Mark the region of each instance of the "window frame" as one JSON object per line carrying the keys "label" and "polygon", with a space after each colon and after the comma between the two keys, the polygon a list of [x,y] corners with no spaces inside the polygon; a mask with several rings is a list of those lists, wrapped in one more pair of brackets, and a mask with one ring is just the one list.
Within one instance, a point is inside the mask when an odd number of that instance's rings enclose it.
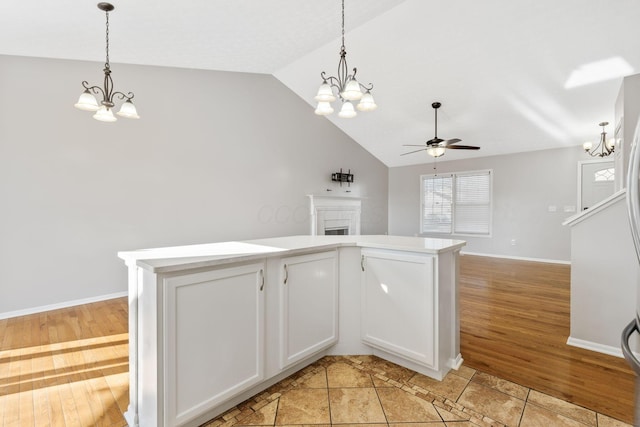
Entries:
{"label": "window frame", "polygon": [[[419,225],[420,235],[425,236],[431,235],[448,236],[487,237],[492,237],[493,225],[493,169],[485,169],[481,170],[428,174],[424,174],[420,175],[420,195],[419,218]],[[456,232],[456,225],[455,221],[456,211],[456,201],[457,179],[460,176],[479,175],[482,174],[487,174],[489,177],[488,187],[489,185],[489,200],[488,205],[489,209],[488,228],[488,233],[472,233]],[[451,224],[451,227],[449,232],[424,230],[424,224],[425,188],[424,184],[426,179],[436,177],[445,177],[447,176],[452,177]]]}

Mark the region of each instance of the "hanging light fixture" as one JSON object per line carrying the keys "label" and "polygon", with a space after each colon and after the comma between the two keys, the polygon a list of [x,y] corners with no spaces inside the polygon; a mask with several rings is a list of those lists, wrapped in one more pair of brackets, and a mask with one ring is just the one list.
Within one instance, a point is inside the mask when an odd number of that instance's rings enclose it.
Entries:
{"label": "hanging light fixture", "polygon": [[[352,74],[348,74],[349,71],[346,60],[345,36],[344,23],[344,0],[342,0],[342,43],[337,77],[333,76],[327,76],[324,70],[321,74],[323,81],[314,99],[319,102],[314,114],[321,115],[327,115],[333,113],[334,110],[330,103],[336,100],[333,90],[335,88],[337,92],[337,96],[342,100],[342,106],[338,116],[344,118],[351,118],[357,115],[355,108],[361,111],[372,111],[378,108],[370,91],[373,89],[373,85],[366,86],[356,80],[357,69],[353,67]],[[354,109],[353,101],[360,101]]]}
{"label": "hanging light fixture", "polygon": [[[132,102],[134,95],[131,91],[127,94],[113,90],[113,83],[109,60],[109,12],[114,10],[114,6],[110,3],[102,2],[97,4],[98,8],[106,13],[106,59],[104,71],[104,80],[103,87],[97,86],[89,86],[88,81],[83,81],[82,85],[85,89],[74,106],[81,110],[96,112],[93,116],[96,120],[107,122],[115,122],[117,119],[113,114],[112,110],[115,105],[114,99],[126,100],[116,114],[122,117],[137,119],[139,118],[136,108]],[[102,99],[99,105],[95,95],[102,94]]]}
{"label": "hanging light fixture", "polygon": [[584,151],[593,157],[604,157],[608,156],[614,152],[615,146],[615,140],[613,139],[606,140],[605,126],[609,124],[608,122],[602,122],[598,125],[602,127],[602,130],[600,140],[598,144],[594,150],[592,142],[584,142],[583,147]]}

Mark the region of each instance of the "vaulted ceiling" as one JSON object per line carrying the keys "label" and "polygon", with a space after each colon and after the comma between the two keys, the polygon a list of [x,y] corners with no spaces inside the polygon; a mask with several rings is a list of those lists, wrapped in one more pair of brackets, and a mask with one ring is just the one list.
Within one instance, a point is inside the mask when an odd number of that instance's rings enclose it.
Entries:
{"label": "vaulted ceiling", "polygon": [[[623,76],[640,72],[640,3],[636,0],[541,0],[519,1],[497,0],[346,0],[345,13],[347,60],[350,68],[357,67],[360,82],[373,84],[378,110],[342,120],[335,115],[316,119],[330,120],[389,167],[431,162],[425,152],[402,156],[408,149],[403,144],[421,144],[434,136],[432,101],[443,103],[439,112],[438,137],[463,139],[463,144],[482,146],[480,151],[449,150],[442,161],[550,148],[575,146],[598,137],[600,121],[609,121],[608,133],[614,134],[614,105]],[[112,1],[116,8],[110,16],[111,62],[116,73],[118,63],[125,63],[272,74],[309,103],[309,114],[313,114],[315,93],[321,81],[320,71],[336,74],[340,47],[340,0],[194,0]],[[0,5],[0,54],[99,61],[104,62],[104,15],[93,2],[84,0],[1,0]]]}

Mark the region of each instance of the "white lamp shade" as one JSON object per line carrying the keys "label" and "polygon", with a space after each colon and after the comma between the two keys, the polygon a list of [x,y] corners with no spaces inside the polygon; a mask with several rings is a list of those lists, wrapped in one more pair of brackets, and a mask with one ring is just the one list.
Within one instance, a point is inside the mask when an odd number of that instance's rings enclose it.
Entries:
{"label": "white lamp shade", "polygon": [[316,115],[320,115],[325,116],[323,115],[328,115],[334,112],[334,110],[329,102],[325,101],[319,101],[317,107],[314,111]]}
{"label": "white lamp shade", "polygon": [[357,109],[361,111],[372,111],[376,109],[378,105],[376,105],[373,97],[369,91],[365,92],[367,93],[364,93],[357,106]]}
{"label": "white lamp shade", "polygon": [[124,103],[123,103],[120,109],[116,114],[122,117],[135,119],[139,119],[140,118],[137,112],[135,105],[129,100],[128,100]]}
{"label": "white lamp shade", "polygon": [[338,115],[342,118],[351,118],[356,116],[357,114],[354,108],[352,103],[349,101],[345,101],[343,104],[341,109]]}
{"label": "white lamp shade", "polygon": [[317,101],[322,102],[331,102],[335,101],[336,97],[334,95],[331,87],[328,83],[324,82],[319,88],[317,94],[314,99]]}
{"label": "white lamp shade", "polygon": [[89,111],[97,111],[100,107],[94,95],[91,94],[87,88],[80,96],[76,104],[73,105],[80,110]]}
{"label": "white lamp shade", "polygon": [[358,81],[353,78],[348,80],[343,92],[341,94],[342,98],[346,100],[351,101],[359,100],[362,98],[363,94],[361,90]]}
{"label": "white lamp shade", "polygon": [[614,138],[610,138],[606,143],[607,149],[610,151],[614,149],[615,147],[615,142],[616,142]]}
{"label": "white lamp shade", "polygon": [[585,151],[588,151],[592,149],[593,145],[591,142],[584,142],[582,146]]}
{"label": "white lamp shade", "polygon": [[104,105],[100,107],[99,108],[93,116],[93,118],[99,121],[108,122],[115,122],[117,119],[113,114],[110,108],[105,107]]}
{"label": "white lamp shade", "polygon": [[430,147],[426,150],[428,154],[434,157],[438,157],[442,156],[445,152],[445,148],[438,146],[434,146]]}

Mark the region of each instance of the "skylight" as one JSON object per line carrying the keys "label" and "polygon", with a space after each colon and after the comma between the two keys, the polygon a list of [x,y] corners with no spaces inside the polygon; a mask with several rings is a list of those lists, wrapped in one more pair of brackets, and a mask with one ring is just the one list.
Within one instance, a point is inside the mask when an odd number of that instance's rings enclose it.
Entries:
{"label": "skylight", "polygon": [[630,64],[622,58],[618,56],[581,65],[572,72],[565,84],[565,89],[570,89],[591,84],[626,76],[632,74],[634,71]]}

